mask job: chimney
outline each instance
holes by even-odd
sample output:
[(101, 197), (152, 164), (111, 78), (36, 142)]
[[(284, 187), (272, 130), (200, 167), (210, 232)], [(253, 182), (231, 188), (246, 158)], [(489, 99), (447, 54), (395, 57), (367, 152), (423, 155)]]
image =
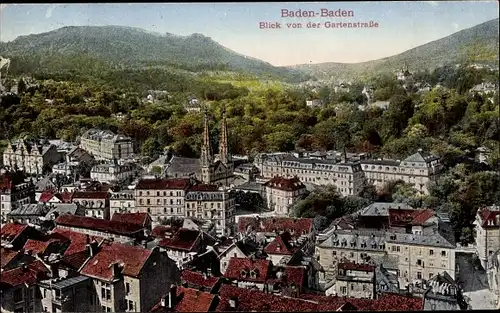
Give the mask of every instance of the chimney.
[(120, 276), (122, 271), (123, 267), (121, 264), (117, 263), (114, 263), (110, 266), (112, 266), (112, 274), (114, 278), (116, 278)]
[(87, 233), (86, 236), (86, 244), (90, 244), (90, 242), (91, 244), (90, 237)]
[(174, 307), (176, 303), (175, 303), (177, 292), (177, 286), (172, 284), (168, 295), (168, 308), (170, 308), (170, 309)]
[(90, 256), (91, 257), (95, 256), (95, 255), (97, 252), (98, 243), (95, 240), (90, 243), (86, 245), (88, 251)]
[(24, 272), (28, 270), (28, 268), (26, 264), (26, 262), (25, 264), (24, 262), (20, 264), (20, 266), (23, 271)]
[(236, 309), (237, 303), (237, 298), (235, 297), (231, 298), (230, 297), (229, 302), (230, 308), (235, 309)]

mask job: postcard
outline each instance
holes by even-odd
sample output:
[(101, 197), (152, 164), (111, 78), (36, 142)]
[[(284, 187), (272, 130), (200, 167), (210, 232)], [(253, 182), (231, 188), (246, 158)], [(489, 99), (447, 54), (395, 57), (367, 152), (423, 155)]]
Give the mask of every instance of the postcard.
[(498, 1), (338, 1), (333, 2), (159, 3), (118, 3), (0, 4), (0, 132), (1, 312), (186, 312), (233, 311), (272, 312), (469, 310), (500, 309), (500, 274), (499, 15)]

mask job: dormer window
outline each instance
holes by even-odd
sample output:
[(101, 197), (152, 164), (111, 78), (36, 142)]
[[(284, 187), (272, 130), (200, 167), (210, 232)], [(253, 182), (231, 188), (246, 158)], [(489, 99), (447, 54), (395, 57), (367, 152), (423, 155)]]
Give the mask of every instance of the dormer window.
[(278, 244), (276, 248), (277, 251), (281, 251), (281, 246)]
[(245, 270), (241, 270), (240, 275), (241, 273), (241, 277), (245, 278), (247, 276), (247, 272)]

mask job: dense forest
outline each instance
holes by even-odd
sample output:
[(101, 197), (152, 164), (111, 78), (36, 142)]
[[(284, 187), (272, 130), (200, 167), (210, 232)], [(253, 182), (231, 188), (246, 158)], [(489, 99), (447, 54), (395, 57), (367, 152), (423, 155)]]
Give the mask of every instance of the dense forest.
[[(357, 106), (367, 104), (360, 91), (367, 82), (354, 82), (348, 92), (335, 92), (332, 86), (325, 86), (312, 91), (303, 87), (259, 80), (241, 73), (223, 71), (223, 68), (210, 68), (210, 75), (151, 67), (136, 69), (121, 69), (79, 59), (71, 64), (95, 64), (91, 66), (71, 67), (68, 71), (52, 70), (63, 66), (46, 67), (32, 72), (35, 83), (20, 78), (18, 86), (19, 95), (4, 95), (0, 107), (0, 140), (29, 135), (47, 138), (74, 140), (86, 129), (93, 127), (108, 129), (134, 138), (141, 153), (154, 159), (168, 147), (178, 156), (198, 156), (201, 144), (202, 118), (201, 113), (188, 113), (184, 108), (190, 96), (197, 96), (209, 109), (214, 141), (218, 131), (217, 125), (223, 104), (227, 107), (230, 149), (233, 154), (252, 154), (265, 151), (326, 150), (345, 148), (349, 151), (369, 152), (377, 156), (401, 159), (421, 149), (431, 152), (442, 158), (446, 171), (442, 179), (431, 187), (431, 195), (423, 199), (416, 196), (413, 189), (397, 182), (388, 186), (383, 194), (377, 195), (367, 187), (362, 196), (342, 199), (323, 190), (312, 194), (297, 205), (296, 214), (300, 216), (320, 216), (331, 219), (374, 200), (396, 201), (403, 199), (412, 203), (440, 209), (451, 213), (458, 239), (470, 242), (473, 217), (478, 205), (500, 204), (498, 168), (499, 164), (499, 107), (498, 94), (486, 96), (469, 92), (470, 88), (484, 81), (497, 83), (498, 73), (466, 67), (444, 66), (430, 72), (415, 73), (415, 79), (432, 86), (441, 85), (427, 92), (406, 89), (391, 75), (382, 75), (368, 81), (375, 90), (375, 99), (390, 101), (386, 111), (376, 107), (360, 110)], [(475, 151), (480, 145), (490, 149), (489, 167), (480, 167), (473, 160)], [(168, 90), (168, 96), (151, 102), (145, 101), (149, 90)], [(324, 105), (319, 108), (306, 107), (306, 100), (314, 97), (323, 100)], [(30, 72), (14, 61), (13, 73)]]

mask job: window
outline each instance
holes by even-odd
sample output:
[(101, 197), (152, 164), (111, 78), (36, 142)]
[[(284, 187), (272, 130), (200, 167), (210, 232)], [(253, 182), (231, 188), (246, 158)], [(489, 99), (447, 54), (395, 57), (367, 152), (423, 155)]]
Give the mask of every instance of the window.
[(354, 290), (354, 286), (355, 285), (351, 284), (351, 288), (349, 289)]
[(430, 280), (433, 276), (433, 273), (429, 273), (429, 278)]
[(128, 282), (125, 284), (126, 290), (126, 294), (130, 293), (130, 284)]
[(14, 291), (14, 302), (16, 303), (22, 301), (23, 299), (22, 289), (20, 288)]
[(417, 272), (417, 279), (422, 279), (422, 273), (421, 272)]
[(420, 260), (417, 260), (417, 265), (420, 266), (422, 265), (422, 260), (418, 259)]
[(434, 251), (432, 249), (430, 250), (429, 251), (429, 255), (432, 255), (430, 256), (434, 255)]
[(441, 255), (442, 257), (446, 257), (446, 252), (444, 249), (442, 252), (441, 250)]
[(346, 294), (347, 292), (347, 287), (343, 286), (341, 288), (341, 292), (342, 294)]
[(134, 302), (132, 300), (128, 300), (128, 310), (130, 311), (134, 310)]
[(366, 289), (366, 285), (363, 285), (362, 287), (363, 291), (366, 291), (367, 287)]

